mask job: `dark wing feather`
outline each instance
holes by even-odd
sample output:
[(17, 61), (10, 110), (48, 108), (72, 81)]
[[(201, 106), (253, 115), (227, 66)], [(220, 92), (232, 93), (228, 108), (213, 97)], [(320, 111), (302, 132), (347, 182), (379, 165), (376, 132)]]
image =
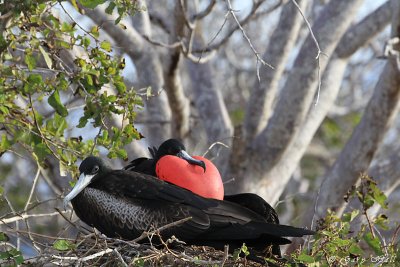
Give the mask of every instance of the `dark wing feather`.
[(153, 159), (149, 159), (144, 157), (142, 157), (131, 161), (128, 165), (124, 167), (124, 170), (134, 171), (136, 172), (143, 173), (149, 175), (155, 176), (155, 162)]
[(257, 195), (252, 193), (240, 193), (242, 194), (228, 195), (224, 195), (224, 200), (236, 203), (253, 211), (260, 215), (268, 222), (279, 224), (279, 220), (278, 215), (272, 206), (267, 203), (264, 199)]
[(186, 218), (190, 217), (191, 219), (173, 227), (168, 227), (161, 233), (167, 237), (174, 235), (185, 238), (194, 238), (208, 229), (210, 224), (208, 216), (200, 210), (188, 206), (166, 202), (151, 201), (146, 201), (135, 199), (127, 199), (119, 197), (104, 191), (88, 187), (72, 201), (74, 208), (79, 218), (89, 225), (95, 227), (103, 233), (110, 237), (121, 237), (127, 239), (134, 239), (141, 235), (143, 231), (150, 231)]

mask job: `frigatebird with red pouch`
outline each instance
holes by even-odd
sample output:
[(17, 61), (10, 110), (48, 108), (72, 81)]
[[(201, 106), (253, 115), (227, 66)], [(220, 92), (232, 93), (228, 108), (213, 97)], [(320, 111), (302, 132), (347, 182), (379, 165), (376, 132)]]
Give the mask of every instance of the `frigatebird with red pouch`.
[(245, 207), (233, 202), (204, 198), (185, 189), (163, 181), (153, 176), (126, 170), (112, 170), (100, 158), (91, 156), (83, 161), (79, 167), (80, 176), (74, 188), (64, 199), (64, 207), (71, 201), (74, 209), (79, 218), (89, 225), (95, 227), (104, 234), (110, 237), (118, 237), (126, 239), (133, 239), (138, 237), (144, 232), (187, 218), (190, 219), (160, 232), (163, 238), (168, 238), (173, 235), (189, 244), (212, 246), (221, 250), (227, 243), (231, 249), (240, 248), (244, 242), (248, 247), (261, 251), (271, 245), (278, 245), (290, 243), (286, 237), (298, 237), (315, 234), (311, 230), (276, 224), (268, 222), (263, 216)]

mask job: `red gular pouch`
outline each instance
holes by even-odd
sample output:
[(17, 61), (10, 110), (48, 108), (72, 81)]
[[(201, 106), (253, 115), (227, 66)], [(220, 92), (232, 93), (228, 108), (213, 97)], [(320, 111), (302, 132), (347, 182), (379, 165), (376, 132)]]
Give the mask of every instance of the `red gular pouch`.
[(212, 162), (205, 158), (200, 156), (193, 156), (193, 158), (204, 161), (206, 168), (206, 172), (202, 167), (188, 163), (187, 161), (176, 156), (167, 155), (159, 159), (156, 165), (156, 174), (160, 179), (189, 190), (196, 194), (206, 198), (211, 198), (223, 200), (224, 194), (224, 189), (221, 177), (219, 172), (215, 165)]

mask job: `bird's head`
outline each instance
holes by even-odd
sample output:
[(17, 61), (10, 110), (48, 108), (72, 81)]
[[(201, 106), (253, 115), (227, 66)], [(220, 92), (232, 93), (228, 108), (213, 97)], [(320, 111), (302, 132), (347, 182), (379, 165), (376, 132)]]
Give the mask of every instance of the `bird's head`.
[(74, 187), (68, 195), (63, 199), (64, 209), (65, 209), (69, 202), (74, 198), (91, 183), (100, 176), (97, 174), (101, 174), (108, 170), (106, 163), (101, 159), (94, 156), (90, 156), (85, 159), (81, 163), (79, 168), (80, 174), (79, 178)]
[(206, 166), (204, 161), (200, 160), (198, 160), (192, 157), (185, 151), (185, 147), (179, 140), (175, 139), (168, 139), (161, 144), (156, 154), (156, 158), (157, 160), (164, 156), (169, 155), (176, 156), (185, 160), (189, 163), (193, 165), (197, 165), (203, 168), (205, 173), (206, 169)]

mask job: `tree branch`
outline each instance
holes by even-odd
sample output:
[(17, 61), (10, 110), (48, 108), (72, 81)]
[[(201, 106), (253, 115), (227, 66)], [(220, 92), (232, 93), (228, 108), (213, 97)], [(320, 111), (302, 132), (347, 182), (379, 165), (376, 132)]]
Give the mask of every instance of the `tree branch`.
[[(329, 189), (330, 194), (320, 194), (317, 200), (316, 218), (323, 217), (328, 207), (339, 207), (343, 202), (343, 196), (351, 186), (357, 181), (359, 174), (367, 169), (393, 118), (399, 109), (400, 89), (399, 52), (398, 48), (393, 50), (383, 70), (379, 81), (375, 88), (374, 92), (359, 124), (355, 129), (350, 139), (345, 146), (331, 170), (327, 174), (321, 186), (321, 191), (326, 193)], [(396, 37), (400, 35), (398, 31), (400, 27), (400, 4), (396, 1), (392, 1), (392, 16), (396, 18), (396, 22), (392, 24), (392, 36)], [(343, 182), (342, 176), (348, 178)]]
[[(276, 106), (274, 113), (270, 119), (268, 125), (253, 142), (253, 149), (258, 152), (252, 155), (262, 156), (262, 160), (252, 161), (262, 163), (258, 168), (263, 172), (269, 170), (276, 162), (280, 160), (285, 150), (289, 147), (299, 130), (304, 120), (309, 109), (316, 91), (319, 79), (316, 70), (317, 64), (323, 72), (327, 63), (326, 61), (316, 62), (317, 51), (315, 51), (314, 39), (309, 34), (302, 47), (295, 61)], [(319, 17), (314, 24), (314, 33), (318, 38), (321, 46), (325, 53), (331, 54), (336, 46), (341, 37), (349, 26), (356, 12), (355, 12), (362, 2), (358, 0), (354, 1), (337, 0), (330, 2), (321, 13)]]
[[(172, 121), (173, 123), (172, 128), (173, 136), (183, 139), (189, 132), (189, 121), (190, 113), (189, 102), (185, 95), (179, 71), (179, 66), (181, 55), (181, 48), (177, 47), (166, 56), (166, 62), (164, 72), (165, 87), (172, 113)], [(185, 12), (184, 7), (177, 2), (174, 13), (173, 31), (169, 37), (172, 42), (181, 40), (185, 34), (185, 25), (184, 21), (186, 20), (184, 12)]]
[[(271, 65), (274, 66), (274, 71), (268, 68), (261, 68), (261, 81), (256, 81), (254, 85), (248, 103), (245, 116), (244, 127), (244, 132), (246, 140), (250, 141), (265, 127), (273, 109), (273, 103), (276, 97), (278, 90), (278, 85), (283, 73), (288, 57), (291, 53), (299, 32), (301, 24), (301, 16), (296, 7), (290, 1), (282, 7), (282, 11), (279, 22), (270, 39), (269, 45), (262, 58), (267, 58)], [(307, 5), (308, 1), (300, 1), (300, 8), (305, 9)]]

